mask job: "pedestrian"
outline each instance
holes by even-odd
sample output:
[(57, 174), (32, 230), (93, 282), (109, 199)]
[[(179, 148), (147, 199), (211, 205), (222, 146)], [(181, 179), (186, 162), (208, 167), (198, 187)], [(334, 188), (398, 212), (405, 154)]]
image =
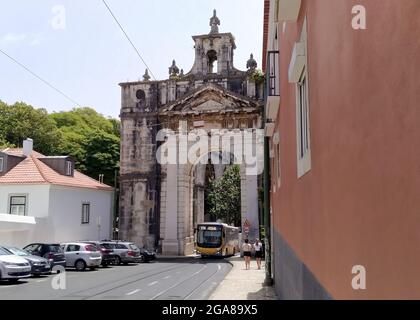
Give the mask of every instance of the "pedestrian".
[(257, 238), (254, 246), (255, 250), (255, 255), (258, 268), (259, 269), (261, 269), (261, 261), (263, 254), (263, 247), (261, 241), (258, 239)]
[(250, 269), (250, 264), (252, 248), (252, 245), (250, 244), (248, 239), (245, 239), (245, 242), (242, 247), (243, 252), (245, 261), (246, 270)]

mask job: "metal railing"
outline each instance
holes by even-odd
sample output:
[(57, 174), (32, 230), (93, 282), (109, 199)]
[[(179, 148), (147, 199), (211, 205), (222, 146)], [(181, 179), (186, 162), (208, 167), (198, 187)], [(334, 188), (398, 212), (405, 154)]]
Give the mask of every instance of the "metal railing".
[(268, 51), (267, 56), (267, 96), (279, 96), (280, 94), (280, 90), (279, 67), (279, 51)]

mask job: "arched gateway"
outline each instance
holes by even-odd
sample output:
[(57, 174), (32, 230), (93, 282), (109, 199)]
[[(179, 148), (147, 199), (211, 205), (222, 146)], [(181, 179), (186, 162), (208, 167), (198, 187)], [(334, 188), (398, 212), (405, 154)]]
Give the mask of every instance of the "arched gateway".
[(262, 173), (262, 153), (261, 119), (263, 91), (262, 84), (256, 83), (255, 77), (256, 61), (251, 57), (247, 64), (248, 71), (237, 70), (233, 65), (233, 54), (236, 47), (232, 33), (219, 33), (218, 26), (220, 22), (215, 13), (210, 21), (211, 33), (192, 37), (195, 42), (195, 62), (190, 72), (184, 75), (174, 60), (169, 68), (169, 79), (162, 81), (151, 81), (147, 69), (142, 82), (122, 83), (122, 101), (121, 118), (122, 124), (119, 227), (119, 238), (129, 240), (148, 248), (157, 248), (164, 254), (186, 255), (193, 253), (194, 241), (194, 225), (207, 219), (204, 210), (204, 190), (206, 166), (210, 158), (217, 177), (221, 175), (225, 167), (233, 161), (241, 166), (241, 203), (242, 225), (246, 220), (250, 227), (248, 236), (252, 238), (259, 237), (258, 175)]

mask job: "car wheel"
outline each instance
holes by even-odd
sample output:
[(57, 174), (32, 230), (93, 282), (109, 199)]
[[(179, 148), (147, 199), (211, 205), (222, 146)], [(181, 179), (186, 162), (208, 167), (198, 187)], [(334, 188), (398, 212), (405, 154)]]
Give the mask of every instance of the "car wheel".
[(120, 265), (121, 263), (121, 259), (118, 255), (115, 259), (114, 263), (116, 264), (114, 265)]
[(86, 263), (82, 260), (77, 260), (75, 264), (75, 267), (77, 271), (81, 271), (85, 270), (86, 266)]

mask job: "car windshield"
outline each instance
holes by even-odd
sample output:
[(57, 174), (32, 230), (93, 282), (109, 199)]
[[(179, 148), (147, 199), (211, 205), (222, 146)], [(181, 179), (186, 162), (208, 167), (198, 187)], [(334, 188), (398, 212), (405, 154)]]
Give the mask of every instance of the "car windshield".
[(0, 247), (0, 255), (11, 255), (13, 254), (9, 251), (5, 249)]
[(7, 250), (11, 252), (15, 255), (20, 256), (27, 256), (30, 254), (26, 251), (15, 247), (7, 247)]
[(129, 244), (130, 249), (134, 250), (138, 251), (136, 250), (141, 250), (134, 244)]
[(199, 246), (203, 247), (207, 247), (214, 248), (221, 246), (222, 242), (222, 231), (220, 230), (199, 230), (198, 233), (198, 237), (197, 241)]
[(102, 246), (107, 249), (115, 249), (115, 244), (109, 243), (103, 243)]
[(62, 247), (61, 249), (60, 245), (56, 244), (52, 245), (49, 245), (49, 251), (55, 253), (61, 253), (62, 251)]

